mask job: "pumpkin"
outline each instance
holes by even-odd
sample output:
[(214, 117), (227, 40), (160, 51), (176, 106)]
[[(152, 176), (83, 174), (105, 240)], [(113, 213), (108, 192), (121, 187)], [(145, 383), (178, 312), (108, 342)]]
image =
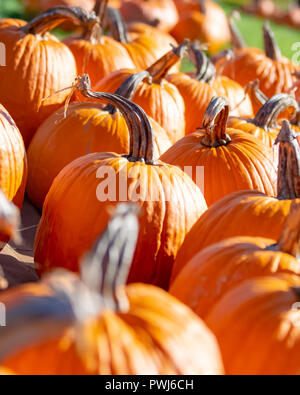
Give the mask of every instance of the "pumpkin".
[[(121, 154), (129, 150), (129, 135), (125, 117), (114, 107), (110, 105), (104, 108), (101, 103), (82, 102), (84, 103), (74, 103), (69, 106), (66, 117), (63, 116), (64, 108), (53, 114), (41, 125), (31, 143), (28, 150), (29, 175), (27, 187), (27, 192), (30, 199), (38, 208), (42, 208), (45, 198), (55, 178), (63, 168), (74, 160), (84, 155), (97, 152), (115, 152)], [(150, 119), (154, 134), (155, 143), (154, 148), (154, 158), (158, 159), (171, 145), (167, 134), (154, 120)], [(115, 93), (127, 98), (131, 97), (142, 80), (147, 76), (147, 72), (142, 72), (132, 75)]]
[(290, 127), (285, 120), (277, 140), (279, 144), (278, 188), (277, 197), (271, 197), (257, 191), (242, 191), (236, 192), (222, 199), (210, 207), (199, 219), (187, 236), (184, 243), (180, 249), (173, 270), (173, 279), (177, 276), (181, 269), (198, 253), (205, 248), (228, 238), (242, 236), (249, 236), (273, 239), (278, 240), (282, 232), (283, 227), (293, 201), (299, 202), (300, 196), (300, 191), (299, 187), (300, 183), (300, 150), (296, 134)]
[(223, 369), (220, 354), (215, 339), (203, 323), (192, 311), (162, 290), (151, 285), (139, 284), (124, 285), (130, 269), (138, 234), (138, 220), (136, 214), (136, 207), (128, 204), (118, 206), (104, 233), (84, 259), (81, 266), (81, 278), (66, 271), (59, 271), (43, 279), (41, 283), (22, 286), (2, 294), (0, 299), (7, 307), (7, 328), (1, 329), (0, 344), (0, 358), (2, 366), (19, 374), (80, 374), (99, 375), (212, 374), (223, 374)]
[(179, 18), (177, 10), (173, 0), (163, 0), (165, 1), (157, 0), (122, 0), (120, 6), (120, 11), (122, 15), (126, 22), (141, 22), (146, 23), (157, 28), (162, 31), (167, 32), (171, 30), (177, 23)]
[[(161, 125), (168, 134), (171, 143), (174, 143), (183, 137), (185, 133), (185, 108), (183, 99), (176, 87), (165, 79), (166, 75), (172, 67), (178, 63), (182, 57), (187, 47), (187, 42), (185, 41), (170, 51), (147, 69), (149, 76), (141, 83), (132, 99), (137, 104), (142, 107), (147, 114)], [(111, 74), (102, 80), (95, 87), (95, 91), (112, 93), (116, 91), (123, 82), (133, 74), (137, 72), (137, 70), (122, 69)]]
[(195, 73), (174, 73), (167, 76), (168, 81), (177, 87), (185, 103), (186, 112), (185, 116), (186, 124), (186, 134), (192, 133), (196, 131), (202, 123), (206, 109), (211, 99), (215, 96), (222, 96), (226, 98), (230, 105), (230, 114), (237, 116), (253, 116), (253, 112), (252, 105), (248, 96), (240, 85), (234, 81), (224, 76), (217, 76), (216, 71), (213, 65), (207, 57), (204, 52), (200, 51), (194, 43), (189, 49), (190, 57), (197, 68)]
[(264, 42), (265, 46), (265, 52), (255, 48), (239, 48), (235, 50), (234, 55), (230, 60), (222, 58), (217, 62), (216, 67), (218, 71), (221, 67), (222, 74), (237, 81), (243, 86), (247, 85), (250, 81), (259, 80), (261, 90), (267, 97), (271, 97), (275, 95), (283, 92), (295, 82), (296, 78), (294, 74), (299, 68), (289, 60), (281, 55), (281, 51), (277, 44), (273, 33), (270, 27), (266, 24), (263, 29)]
[[(93, 86), (111, 72), (124, 68), (133, 68), (135, 67), (125, 48), (119, 43), (111, 37), (103, 35), (104, 22), (108, 0), (105, 0), (101, 2), (100, 14), (99, 19), (95, 18), (95, 22), (88, 25), (85, 23), (81, 23), (82, 34), (78, 36), (77, 35), (65, 38), (64, 42), (72, 52), (76, 61), (78, 73), (81, 75), (85, 73), (89, 73)], [(97, 4), (94, 9), (98, 9)]]
[(94, 239), (104, 228), (108, 222), (107, 207), (113, 206), (119, 201), (138, 202), (144, 211), (140, 221), (141, 226), (138, 246), (129, 276), (129, 282), (145, 282), (167, 288), (174, 260), (186, 234), (207, 207), (201, 191), (186, 174), (176, 167), (168, 165), (154, 159), (153, 130), (145, 113), (140, 107), (117, 95), (91, 92), (88, 77), (81, 78), (79, 88), (86, 97), (108, 101), (117, 107), (126, 119), (130, 135), (130, 154), (125, 156), (114, 153), (98, 153), (85, 156), (76, 160), (63, 169), (52, 184), (44, 205), (42, 218), (39, 226), (35, 243), (35, 261), (39, 267), (39, 271), (44, 273), (54, 267), (66, 267), (73, 271), (78, 271), (80, 259), (91, 246)]
[(279, 273), (300, 274), (300, 263), (295, 252), (294, 247), (299, 241), (300, 205), (300, 201), (291, 205), (290, 211), (278, 242), (267, 238), (243, 236), (227, 239), (212, 245), (200, 252), (187, 262), (176, 278), (169, 292), (195, 311), (200, 317), (204, 318), (225, 293), (244, 280), (251, 278)]
[[(172, 45), (177, 46), (176, 40), (175, 40), (170, 36), (153, 27), (149, 26), (146, 28), (138, 30), (138, 25), (134, 32), (129, 33), (121, 16), (118, 10), (108, 7), (107, 12), (107, 23), (109, 26), (112, 37), (117, 41), (121, 43), (127, 51), (134, 64), (138, 70), (143, 70), (149, 67), (169, 51)], [(179, 71), (180, 65), (176, 66), (176, 71)]]
[(227, 293), (212, 309), (206, 319), (207, 324), (214, 332), (219, 342), (225, 366), (225, 370), (228, 375), (298, 375), (300, 370), (299, 351), (300, 347), (299, 304), (299, 277), (294, 275), (282, 274), (277, 276), (259, 277), (245, 281)]
[(75, 60), (69, 49), (54, 36), (47, 32), (64, 21), (71, 21), (78, 24), (84, 21), (90, 24), (90, 17), (82, 9), (63, 7), (58, 7), (44, 12), (28, 23), (17, 20), (15, 24), (0, 24), (0, 40), (6, 47), (6, 67), (0, 67), (0, 101), (10, 113), (21, 132), (27, 147), (37, 128), (47, 117), (61, 106), (67, 96), (67, 92), (57, 92), (72, 82), (77, 74)]
[(87, 11), (91, 11), (93, 9), (94, 1), (92, 0), (22, 0), (23, 5), (24, 4), (26, 12), (30, 14), (36, 14), (49, 9), (50, 8), (60, 6), (79, 7), (85, 8)]
[(252, 135), (262, 141), (264, 145), (266, 145), (272, 148), (280, 130), (277, 120), (280, 114), (284, 111), (286, 116), (292, 119), (298, 109), (298, 105), (296, 101), (292, 96), (285, 94), (278, 94), (269, 99), (261, 108), (254, 119), (237, 118), (233, 117), (229, 119), (228, 126), (234, 129), (241, 130)]
[(174, 0), (179, 11), (180, 19), (178, 23), (171, 32), (175, 39), (179, 42), (186, 38), (199, 41), (206, 44), (210, 53), (213, 54), (219, 51), (219, 50), (230, 42), (230, 32), (225, 12), (223, 10), (220, 6), (213, 1), (200, 0), (192, 0), (188, 1), (184, 0)]
[(264, 146), (254, 137), (244, 132), (227, 127), (229, 108), (228, 102), (223, 98), (214, 97), (211, 101), (205, 114), (202, 128), (196, 133), (186, 136), (169, 149), (161, 158), (162, 161), (185, 169), (195, 182), (203, 191), (208, 207), (223, 197), (235, 191), (249, 189), (258, 190), (274, 197), (276, 190), (276, 170), (274, 166), (272, 152), (270, 148)]
[[(1, 189), (0, 190), (0, 249), (3, 248), (10, 238), (12, 238), (16, 241), (19, 240), (17, 232), (18, 231), (18, 227), (20, 223), (20, 214), (19, 210), (13, 203), (8, 201)], [(7, 287), (7, 282), (1, 275), (1, 266), (0, 268), (0, 289)]]

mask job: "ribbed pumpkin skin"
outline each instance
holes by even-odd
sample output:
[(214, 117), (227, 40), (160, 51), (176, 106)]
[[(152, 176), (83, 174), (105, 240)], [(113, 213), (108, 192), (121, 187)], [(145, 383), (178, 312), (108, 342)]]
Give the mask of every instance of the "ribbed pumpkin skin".
[[(245, 95), (244, 90), (240, 85), (224, 76), (218, 77), (210, 84), (196, 80), (187, 74), (183, 73), (175, 73), (168, 76), (168, 81), (177, 87), (184, 101), (186, 110), (185, 114), (186, 126), (186, 134), (190, 134), (193, 133), (201, 127), (206, 109), (213, 96), (221, 96), (227, 98), (232, 110), (230, 114), (233, 116), (253, 116), (253, 111), (250, 99), (247, 96), (244, 102), (242, 101)], [(237, 108), (235, 107), (242, 102), (242, 104)]]
[(204, 195), (209, 207), (223, 197), (239, 190), (257, 190), (272, 196), (276, 195), (276, 176), (277, 172), (273, 162), (273, 158), (272, 151), (268, 148), (261, 145), (258, 140), (243, 132), (228, 128), (227, 132), (232, 141), (225, 146), (221, 146), (216, 148), (207, 147), (202, 144), (202, 139), (205, 132), (200, 131), (185, 137), (168, 150), (160, 159), (163, 161), (182, 168), (190, 166), (193, 170), (193, 179), (197, 183), (196, 172), (196, 167), (203, 167), (204, 173)]
[(89, 74), (93, 86), (110, 73), (123, 68), (133, 69), (135, 66), (128, 53), (122, 44), (107, 36), (103, 36), (101, 39), (101, 43), (95, 44), (87, 40), (75, 38), (68, 38), (63, 41), (71, 50), (76, 60), (78, 73), (81, 75), (85, 74)]
[(205, 321), (216, 335), (219, 342), (227, 374), (266, 375), (298, 375), (300, 370), (300, 341), (299, 310), (293, 310), (293, 304), (300, 302), (291, 287), (300, 287), (299, 276), (285, 275), (279, 275), (274, 277), (261, 277), (243, 282), (224, 296), (213, 308)]
[(13, 201), (16, 206), (21, 209), (23, 203), (26, 181), (27, 183), (27, 161), (25, 149), (22, 137), (12, 118), (3, 106), (0, 104), (0, 187), (4, 194), (5, 194), (9, 201)]
[(173, 274), (173, 280), (177, 276), (180, 271), (193, 257), (205, 248), (228, 238), (240, 236), (249, 236), (266, 238), (278, 240), (280, 236), (291, 206), (292, 200), (279, 200), (256, 191), (239, 191), (228, 196), (220, 200), (207, 210), (195, 224), (187, 236), (184, 243), (181, 247), (174, 265)]
[(263, 51), (255, 48), (248, 48), (236, 51), (236, 55), (232, 60), (226, 61), (225, 67), (223, 58), (216, 65), (217, 69), (222, 66), (222, 74), (238, 82), (243, 86), (247, 85), (250, 81), (259, 80), (259, 86), (262, 92), (269, 98), (275, 95), (286, 91), (288, 87), (292, 86), (295, 79), (292, 75), (298, 70), (297, 66), (292, 64), (288, 59), (284, 57), (279, 61), (275, 61), (267, 57)]
[[(167, 133), (171, 143), (174, 143), (184, 136), (185, 132), (185, 119), (184, 115), (185, 111), (185, 107), (183, 99), (178, 90), (174, 85), (165, 80), (163, 80), (161, 84), (152, 83), (151, 85), (146, 82), (141, 83), (132, 99), (132, 101), (142, 107), (146, 113), (148, 115), (160, 124)], [(102, 92), (114, 93), (129, 76), (136, 73), (136, 70), (126, 70), (124, 69), (111, 74), (98, 83), (95, 87), (95, 91)]]
[[(201, 251), (190, 260), (179, 273), (170, 289), (171, 294), (193, 309), (196, 314), (200, 317), (204, 318), (225, 293), (241, 282), (247, 279), (262, 276), (272, 275), (278, 273), (300, 274), (300, 262), (294, 257), (288, 254), (278, 251), (269, 251), (265, 249), (277, 243), (275, 240), (267, 239), (256, 237), (237, 237), (235, 238), (227, 239), (211, 246)], [(188, 287), (184, 286), (189, 283)]]
[[(84, 324), (81, 335), (80, 344), (85, 346), (80, 354), (78, 350), (75, 327), (66, 330), (59, 336), (41, 344), (33, 346), (5, 360), (3, 366), (12, 370), (19, 374), (51, 374), (118, 375), (149, 375), (164, 374), (197, 375), (201, 374), (216, 375), (223, 374), (223, 368), (217, 344), (214, 337), (202, 322), (187, 308), (165, 292), (149, 285), (133, 284), (126, 288), (130, 309), (127, 313), (120, 314), (105, 310), (101, 316)], [(14, 303), (14, 299), (20, 299), (26, 292), (26, 286), (20, 291), (21, 295), (11, 292), (4, 296), (4, 300)], [(40, 364), (41, 355), (48, 357)], [(38, 294), (34, 293), (31, 298), (39, 298)], [(28, 296), (33, 291), (29, 289)], [(190, 341), (197, 338), (197, 342)]]
[[(160, 162), (155, 166), (146, 165), (140, 162), (130, 162), (126, 159), (116, 154), (101, 153), (88, 155), (78, 159), (62, 170), (55, 180), (47, 196), (35, 243), (35, 260), (43, 273), (54, 267), (64, 267), (77, 272), (80, 258), (90, 249), (96, 239), (107, 224), (109, 217), (108, 208), (116, 205), (120, 198), (119, 190), (119, 178), (126, 180), (128, 172), (132, 178), (128, 178), (128, 184), (123, 199), (127, 200), (126, 194), (128, 190), (130, 201), (136, 201), (142, 208), (142, 213), (140, 219), (140, 228), (139, 241), (129, 277), (129, 282), (142, 282), (154, 284), (167, 288), (169, 283), (172, 267), (179, 248), (182, 244), (187, 233), (199, 217), (207, 208), (202, 194), (189, 177), (175, 167), (171, 167)], [(116, 171), (116, 201), (99, 201), (96, 196), (97, 188), (103, 180), (96, 179), (97, 172), (109, 167)], [(135, 191), (138, 187), (137, 180), (140, 180), (140, 191)], [(139, 193), (141, 198), (133, 194)], [(106, 179), (105, 175), (101, 176)]]
[[(64, 109), (60, 109), (59, 111), (53, 114), (41, 125), (31, 143), (28, 152), (29, 175), (27, 188), (27, 192), (30, 199), (38, 208), (42, 208), (44, 201), (54, 179), (64, 167), (76, 159), (87, 154), (99, 152), (115, 152), (119, 154), (123, 154), (129, 151), (129, 135), (127, 126), (123, 116), (118, 112), (112, 115), (102, 110), (103, 106), (98, 103), (85, 103), (74, 103), (69, 106), (67, 116), (64, 120)], [(171, 145), (166, 133), (155, 121), (150, 120), (154, 131), (155, 141), (155, 158), (158, 159)]]
[(21, 133), (27, 147), (37, 128), (48, 116), (59, 108), (67, 97), (68, 92), (54, 93), (63, 88), (72, 85), (77, 74), (75, 60), (70, 50), (53, 35), (47, 33), (43, 39), (30, 34), (26, 35), (17, 28), (21, 25), (21, 21), (16, 21), (17, 24), (4, 27), (0, 26), (0, 42), (4, 43), (6, 47), (6, 67), (0, 67), (0, 101), (6, 108), (14, 119)]

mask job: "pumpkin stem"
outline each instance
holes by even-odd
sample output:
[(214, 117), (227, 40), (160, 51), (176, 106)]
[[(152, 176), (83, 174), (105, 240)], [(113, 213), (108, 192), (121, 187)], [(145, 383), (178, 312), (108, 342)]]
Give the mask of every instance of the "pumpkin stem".
[(263, 32), (264, 44), (266, 56), (273, 60), (280, 61), (282, 57), (281, 51), (279, 47), (275, 38), (274, 33), (271, 28), (269, 22), (264, 23)]
[(298, 108), (297, 100), (293, 96), (286, 94), (279, 94), (274, 96), (268, 100), (266, 102), (257, 114), (254, 120), (255, 125), (264, 129), (267, 130), (278, 127), (277, 122), (278, 117), (283, 111), (287, 109), (291, 110), (291, 118), (294, 116)]
[(64, 22), (68, 21), (73, 23), (74, 25), (78, 25), (90, 30), (98, 23), (98, 19), (94, 13), (89, 13), (85, 10), (79, 7), (58, 6), (58, 7), (51, 8), (40, 14), (35, 18), (24, 26), (20, 27), (20, 30), (27, 34), (41, 35), (42, 36)]
[(130, 136), (130, 153), (127, 157), (129, 161), (133, 162), (138, 161), (148, 164), (155, 164), (154, 155), (154, 133), (149, 120), (143, 109), (136, 104), (121, 96), (114, 94), (94, 92), (91, 91), (91, 83), (88, 75), (84, 75), (83, 77), (77, 79), (77, 88), (81, 93), (84, 96), (88, 98), (96, 99), (107, 102), (117, 107), (124, 117), (128, 127)]
[(290, 208), (290, 211), (283, 229), (281, 236), (277, 245), (279, 251), (292, 255), (296, 258), (300, 258), (300, 202), (293, 201)]
[[(131, 100), (135, 94), (137, 89), (143, 80), (148, 79), (151, 81), (151, 79), (148, 72), (147, 71), (143, 71), (132, 75), (125, 80), (122, 84), (115, 92), (115, 94), (123, 97), (129, 100)], [(117, 109), (114, 105), (110, 104), (108, 104), (103, 110), (108, 112), (113, 115), (117, 110)]]
[(208, 147), (215, 148), (229, 144), (231, 140), (229, 136), (226, 132), (227, 125), (229, 114), (229, 105), (226, 99), (221, 97), (213, 97), (208, 107), (204, 116), (203, 124), (202, 129), (206, 132), (202, 140), (203, 145)]
[(200, 12), (203, 14), (206, 14), (207, 11), (205, 3), (206, 0), (198, 0), (198, 4), (200, 8)]
[(181, 60), (187, 49), (189, 45), (189, 40), (185, 40), (177, 47), (175, 47), (151, 66), (147, 70), (154, 83), (160, 83), (161, 81), (167, 74), (172, 67)]
[(257, 79), (258, 80), (251, 81), (246, 85), (245, 90), (245, 94), (250, 96), (251, 102), (255, 103), (256, 107), (260, 108), (265, 105), (268, 100), (267, 96), (259, 89), (260, 83), (261, 82)]
[(279, 156), (278, 179), (278, 199), (282, 200), (300, 198), (300, 147), (297, 138), (297, 133), (292, 130), (288, 121), (284, 120), (283, 123), (282, 128), (274, 144), (279, 144)]
[(231, 34), (231, 41), (234, 49), (241, 49), (246, 48), (246, 43), (242, 35), (235, 22), (235, 20), (240, 20), (240, 14), (237, 10), (233, 10), (235, 11), (232, 11), (228, 19), (229, 26)]
[(127, 27), (119, 11), (116, 9), (109, 7), (107, 9), (107, 24), (108, 22), (110, 32), (113, 38), (117, 41), (124, 44), (129, 43), (131, 42), (127, 28)]
[(194, 78), (199, 81), (205, 82), (209, 83), (210, 82), (214, 79), (216, 74), (216, 70), (214, 66), (210, 60), (208, 58), (205, 53), (197, 48), (197, 43), (193, 43), (189, 48), (188, 52), (190, 58), (192, 62), (196, 68), (196, 74)]
[(130, 204), (119, 204), (104, 233), (96, 243), (92, 249), (84, 259), (81, 265), (81, 277), (86, 286), (93, 292), (100, 293), (104, 300), (105, 306), (112, 310), (125, 312), (128, 308), (128, 301), (124, 293), (124, 287), (127, 281), (137, 242), (139, 226), (137, 216), (138, 210), (136, 205)]

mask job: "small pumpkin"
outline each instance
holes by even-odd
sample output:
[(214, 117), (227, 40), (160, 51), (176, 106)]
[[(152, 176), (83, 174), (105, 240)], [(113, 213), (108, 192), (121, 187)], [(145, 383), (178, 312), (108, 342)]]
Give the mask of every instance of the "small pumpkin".
[[(0, 249), (2, 249), (8, 241), (8, 240), (12, 238), (18, 242), (18, 227), (20, 223), (20, 212), (18, 208), (11, 202), (9, 202), (4, 194), (0, 188)], [(7, 285), (0, 272), (0, 289), (3, 288), (3, 284)]]
[(212, 245), (195, 255), (181, 270), (170, 288), (170, 293), (188, 306), (190, 306), (199, 317), (205, 318), (209, 312), (222, 297), (227, 292), (244, 280), (260, 276), (265, 276), (280, 273), (300, 274), (300, 263), (295, 246), (299, 244), (300, 201), (292, 205), (281, 235), (277, 242), (267, 238), (243, 236), (228, 239)]
[[(88, 24), (84, 23), (81, 24), (82, 34), (78, 36), (77, 35), (65, 38), (64, 42), (72, 52), (76, 60), (77, 68), (79, 74), (89, 73), (93, 86), (101, 80), (105, 76), (114, 71), (124, 68), (135, 68), (134, 64), (125, 48), (119, 42), (108, 36), (103, 35), (103, 30), (106, 11), (108, 0), (101, 1), (100, 14), (97, 19), (95, 13), (91, 14), (94, 18), (93, 23)], [(96, 3), (95, 9), (98, 10), (98, 3)]]
[(167, 76), (168, 81), (177, 87), (184, 100), (186, 111), (185, 115), (186, 125), (186, 134), (194, 133), (199, 127), (202, 124), (206, 109), (211, 99), (215, 96), (221, 96), (226, 98), (229, 102), (231, 115), (249, 117), (253, 116), (253, 112), (252, 105), (248, 96), (240, 85), (234, 81), (226, 77), (216, 75), (216, 71), (214, 66), (207, 57), (204, 52), (199, 50), (196, 44), (192, 44), (189, 49), (190, 57), (196, 67), (196, 73), (173, 73)]
[(261, 90), (268, 98), (286, 91), (296, 80), (294, 73), (299, 71), (299, 67), (286, 58), (282, 56), (280, 49), (275, 39), (274, 34), (268, 24), (264, 24), (263, 32), (265, 52), (255, 48), (237, 48), (234, 52), (234, 56), (229, 60), (222, 57), (216, 64), (217, 70), (221, 69), (222, 74), (238, 82), (243, 86), (247, 85), (250, 81), (259, 80)]
[[(85, 102), (81, 103), (74, 103), (69, 106), (65, 117), (63, 108), (53, 114), (40, 126), (29, 147), (28, 152), (29, 174), (27, 188), (27, 192), (30, 199), (38, 208), (42, 209), (45, 198), (55, 178), (64, 167), (79, 157), (96, 152), (114, 152), (120, 154), (129, 151), (129, 134), (126, 119), (113, 105), (104, 106), (99, 103)], [(154, 158), (157, 159), (172, 145), (166, 133), (155, 120), (149, 119), (154, 132)], [(115, 93), (130, 99), (142, 80), (148, 76), (148, 72), (141, 72), (131, 76)]]
[(257, 114), (254, 119), (249, 119), (232, 117), (229, 119), (228, 126), (234, 129), (242, 130), (252, 135), (262, 141), (264, 145), (268, 146), (272, 148), (280, 130), (280, 127), (277, 122), (279, 116), (284, 111), (286, 117), (288, 117), (291, 121), (298, 109), (298, 105), (295, 99), (291, 95), (283, 94), (279, 94), (266, 101)]
[(277, 140), (279, 147), (278, 185), (276, 198), (257, 191), (239, 191), (225, 197), (210, 207), (199, 219), (187, 236), (184, 243), (180, 249), (174, 265), (173, 274), (173, 279), (175, 278), (186, 263), (202, 250), (211, 245), (231, 237), (245, 236), (260, 237), (278, 240), (282, 232), (283, 227), (293, 201), (300, 202), (300, 150), (296, 134), (290, 127), (288, 123), (284, 120), (281, 132), (278, 136)]
[(90, 18), (84, 10), (78, 8), (58, 7), (44, 12), (28, 23), (17, 20), (13, 23), (0, 24), (0, 42), (6, 46), (6, 67), (0, 67), (0, 101), (6, 108), (14, 119), (20, 130), (27, 147), (38, 126), (52, 113), (58, 109), (67, 97), (67, 93), (59, 91), (64, 87), (72, 84), (77, 75), (75, 59), (69, 49), (54, 36), (47, 32), (66, 20), (77, 24), (84, 22), (90, 24)]
[(235, 191), (248, 189), (257, 190), (273, 197), (276, 191), (276, 169), (273, 162), (273, 155), (271, 149), (262, 145), (256, 138), (242, 131), (227, 127), (229, 108), (228, 102), (223, 98), (214, 97), (211, 101), (205, 114), (202, 128), (196, 133), (186, 136), (169, 149), (166, 153), (162, 155), (161, 160), (186, 170), (197, 184), (202, 185), (206, 201), (209, 206), (225, 196)]
[(74, 161), (62, 170), (53, 183), (45, 201), (42, 218), (39, 226), (35, 243), (35, 261), (43, 273), (57, 267), (64, 267), (76, 272), (79, 268), (79, 262), (85, 252), (90, 249), (94, 239), (105, 227), (108, 221), (107, 207), (116, 205), (118, 201), (138, 202), (144, 212), (140, 219), (140, 227), (139, 241), (129, 277), (129, 282), (144, 282), (167, 288), (176, 254), (189, 230), (207, 207), (201, 191), (187, 175), (176, 167), (155, 160), (154, 155), (153, 130), (144, 111), (135, 104), (120, 96), (107, 93), (98, 93), (90, 91), (90, 82), (87, 76), (81, 79), (79, 87), (82, 94), (89, 98), (108, 101), (118, 108), (126, 119), (129, 131), (131, 134), (129, 155), (121, 155), (114, 153), (96, 153), (85, 156)]
[(228, 375), (298, 375), (300, 368), (299, 352), (300, 346), (300, 313), (298, 308), (299, 304), (299, 276), (281, 274), (277, 276), (259, 277), (245, 281), (227, 293), (214, 307), (206, 318), (206, 322), (215, 334), (219, 342), (225, 366), (225, 370)]
[[(148, 74), (147, 78), (140, 84), (132, 98), (133, 102), (141, 106), (148, 115), (160, 124), (167, 133), (171, 143), (174, 143), (183, 137), (185, 133), (185, 108), (183, 99), (178, 90), (174, 85), (166, 80), (166, 76), (170, 69), (179, 62), (186, 50), (188, 42), (184, 42), (170, 51), (146, 70)], [(133, 74), (139, 72), (136, 70), (123, 69), (110, 74), (95, 86), (95, 91), (112, 93), (116, 91), (123, 82)]]
[(1, 330), (0, 343), (0, 358), (2, 367), (13, 371), (17, 374), (105, 375), (206, 374), (223, 374), (223, 368), (217, 344), (213, 336), (203, 323), (192, 311), (165, 292), (153, 286), (142, 284), (125, 285), (134, 253), (138, 234), (138, 221), (135, 207), (129, 204), (123, 204), (118, 206), (104, 233), (84, 259), (81, 266), (81, 278), (66, 271), (58, 271), (43, 279), (41, 283), (22, 286), (0, 295), (0, 301), (7, 306), (7, 327)]
[(168, 32), (175, 26), (178, 21), (179, 17), (176, 7), (173, 0), (163, 0), (165, 1), (157, 0), (122, 0), (120, 6), (120, 11), (122, 15), (126, 22), (141, 22), (146, 23), (157, 28), (162, 31)]
[[(158, 29), (150, 26), (142, 28), (140, 25), (137, 25), (134, 32), (129, 32), (118, 10), (108, 7), (106, 19), (112, 36), (115, 40), (121, 43), (127, 51), (134, 64), (138, 70), (143, 70), (149, 67), (169, 51), (171, 46), (177, 47), (177, 43), (175, 39), (165, 33), (160, 32)], [(175, 66), (178, 72), (180, 65), (177, 66)]]
[(180, 18), (178, 23), (171, 32), (175, 39), (179, 42), (186, 38), (199, 41), (206, 44), (209, 52), (213, 54), (217, 52), (230, 42), (230, 32), (225, 12), (223, 10), (218, 4), (213, 1), (205, 0), (192, 0), (188, 1), (184, 0), (174, 0), (179, 12)]

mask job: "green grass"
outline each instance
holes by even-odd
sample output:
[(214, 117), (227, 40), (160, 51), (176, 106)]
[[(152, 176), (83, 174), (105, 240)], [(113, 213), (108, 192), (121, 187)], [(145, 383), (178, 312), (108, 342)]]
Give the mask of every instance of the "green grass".
[[(262, 36), (261, 29), (263, 24), (263, 20), (247, 14), (243, 13), (241, 15), (241, 21), (237, 22), (238, 25), (248, 45), (262, 48)], [(275, 24), (271, 24), (283, 54), (291, 59), (293, 53), (291, 48), (293, 43), (300, 41), (300, 36), (299, 31)], [(0, 17), (12, 17), (16, 18), (27, 19), (19, 0), (0, 0)], [(246, 0), (224, 0), (219, 2), (228, 14), (237, 7), (231, 3), (240, 4)], [(61, 37), (64, 35), (60, 30), (57, 34)]]

